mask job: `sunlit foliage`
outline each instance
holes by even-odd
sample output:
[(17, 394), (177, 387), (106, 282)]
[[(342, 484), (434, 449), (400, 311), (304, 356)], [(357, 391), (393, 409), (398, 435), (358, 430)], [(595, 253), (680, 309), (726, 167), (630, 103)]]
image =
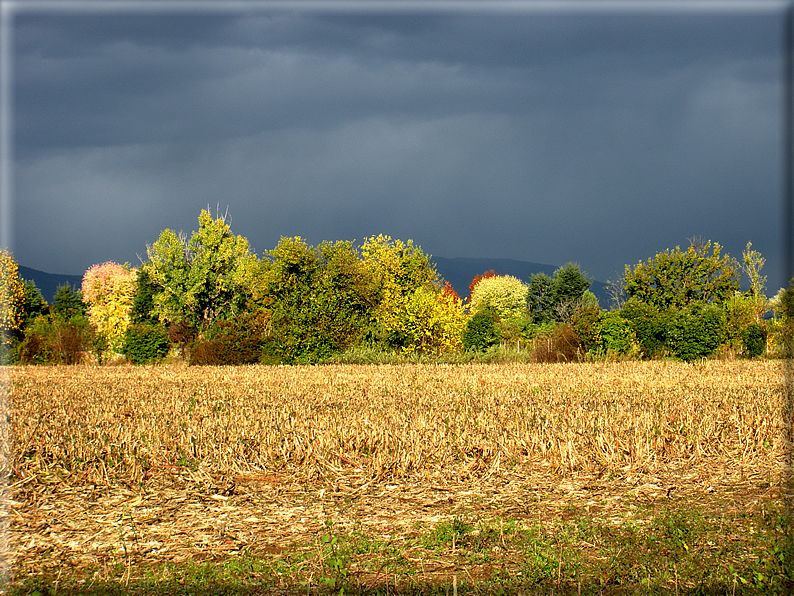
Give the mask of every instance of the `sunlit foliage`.
[(97, 332), (104, 335), (112, 347), (116, 348), (120, 346), (127, 328), (130, 323), (130, 314), (132, 307), (135, 290), (136, 271), (127, 264), (123, 265), (113, 262), (107, 262), (100, 264), (94, 265), (85, 272), (82, 282), (82, 289), (83, 299), (88, 305), (88, 319), (96, 328)]

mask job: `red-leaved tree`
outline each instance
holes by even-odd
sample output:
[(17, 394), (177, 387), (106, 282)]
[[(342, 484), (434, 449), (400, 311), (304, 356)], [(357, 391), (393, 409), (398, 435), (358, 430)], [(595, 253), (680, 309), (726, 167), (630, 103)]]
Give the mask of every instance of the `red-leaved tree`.
[(475, 276), (469, 286), (470, 293), (467, 299), (467, 303), (471, 303), (471, 297), (477, 284), (484, 279), (492, 278), (493, 277), (497, 277), (496, 271), (492, 269), (487, 271), (482, 275)]

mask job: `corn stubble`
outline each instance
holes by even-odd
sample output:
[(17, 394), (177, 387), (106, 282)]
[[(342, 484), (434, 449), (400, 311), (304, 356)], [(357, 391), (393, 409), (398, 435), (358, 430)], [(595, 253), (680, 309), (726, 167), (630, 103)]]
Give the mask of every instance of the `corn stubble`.
[(736, 477), (748, 470), (771, 479), (779, 473), (785, 452), (781, 437), (782, 373), (780, 362), (711, 361), (696, 365), (667, 362), (539, 364), (270, 367), (23, 367), (13, 369), (6, 438), (12, 442), (15, 478), (56, 474), (65, 483), (106, 483), (111, 479), (137, 484), (181, 470), (224, 475), (279, 472), (311, 480), (355, 473), (374, 478), (399, 478), (432, 481), (496, 478), (502, 473), (611, 474), (646, 474), (663, 476), (695, 469), (709, 477)]

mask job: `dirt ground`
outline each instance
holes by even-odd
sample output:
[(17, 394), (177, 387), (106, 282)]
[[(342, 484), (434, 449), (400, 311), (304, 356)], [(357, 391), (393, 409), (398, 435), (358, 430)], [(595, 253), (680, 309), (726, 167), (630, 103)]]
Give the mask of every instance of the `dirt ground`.
[[(586, 511), (596, 518), (621, 520), (638, 515), (638, 505), (680, 503), (725, 512), (746, 510), (760, 503), (778, 499), (773, 465), (768, 470), (736, 471), (719, 475), (703, 469), (680, 470), (663, 477), (563, 477), (537, 467), (529, 473), (521, 467), (482, 478), (464, 477), (465, 470), (439, 475), (433, 482), (375, 478), (356, 473), (338, 474), (332, 479), (302, 480), (292, 476), (271, 474), (216, 477), (201, 471), (173, 468), (141, 487), (122, 484), (83, 485), (56, 478), (17, 478), (5, 493), (7, 570), (12, 581), (43, 573), (66, 576), (107, 574), (107, 567), (122, 564), (134, 574), (159, 563), (221, 560), (244, 551), (278, 556), (301, 545), (310, 547), (330, 524), (338, 531), (361, 532), (399, 546), (415, 535), (457, 517), (470, 520), (515, 519), (549, 524), (572, 511)], [(431, 582), (445, 581), (453, 574), (473, 572), (460, 569), (452, 552), (431, 558), (414, 556), (407, 545), (402, 555), (421, 569), (420, 579)]]

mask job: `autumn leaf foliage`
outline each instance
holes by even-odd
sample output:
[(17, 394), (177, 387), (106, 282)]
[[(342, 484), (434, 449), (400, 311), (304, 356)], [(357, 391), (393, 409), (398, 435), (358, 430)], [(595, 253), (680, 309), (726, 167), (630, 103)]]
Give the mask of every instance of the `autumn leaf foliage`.
[(95, 325), (98, 332), (104, 334), (110, 342), (111, 346), (118, 347), (130, 323), (130, 314), (135, 293), (136, 281), (136, 270), (132, 269), (127, 264), (123, 265), (113, 262), (107, 262), (91, 266), (84, 274), (82, 284), (83, 299), (88, 305), (88, 313), (89, 321)]
[(496, 271), (492, 269), (487, 271), (482, 275), (475, 276), (469, 286), (469, 290), (470, 290), (467, 302), (471, 303), (470, 302), (473, 294), (478, 283), (484, 279), (488, 279), (490, 278), (497, 277)]
[(470, 309), (473, 314), (488, 309), (492, 310), (499, 318), (507, 320), (520, 318), (526, 315), (526, 304), (527, 286), (518, 279), (512, 276), (496, 276), (483, 279), (477, 283), (472, 293), (470, 304)]
[(0, 330), (5, 335), (8, 331), (18, 330), (21, 325), (25, 299), (25, 287), (18, 274), (18, 266), (11, 253), (5, 250), (0, 250)]

